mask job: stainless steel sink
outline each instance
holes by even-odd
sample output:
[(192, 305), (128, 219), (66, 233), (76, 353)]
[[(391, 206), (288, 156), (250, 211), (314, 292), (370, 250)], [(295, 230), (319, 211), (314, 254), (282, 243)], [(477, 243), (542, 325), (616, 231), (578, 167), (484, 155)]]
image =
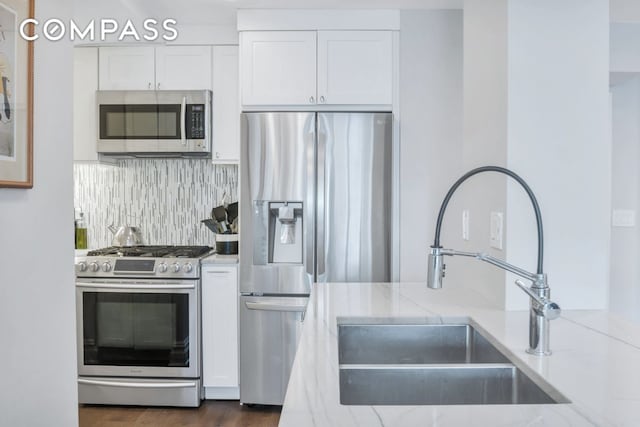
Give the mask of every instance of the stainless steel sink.
[(340, 402), (346, 405), (444, 405), (467, 404), (538, 404), (569, 403), (567, 399), (534, 372), (511, 359), (490, 342), (486, 334), (467, 322), (431, 323), (423, 318), (421, 322), (398, 323), (398, 319), (355, 319), (341, 318), (338, 325), (338, 334), (340, 389)]
[(469, 324), (342, 324), (338, 326), (339, 344), (339, 364), (419, 364), (462, 363), (509, 363), (508, 359), (493, 346)]

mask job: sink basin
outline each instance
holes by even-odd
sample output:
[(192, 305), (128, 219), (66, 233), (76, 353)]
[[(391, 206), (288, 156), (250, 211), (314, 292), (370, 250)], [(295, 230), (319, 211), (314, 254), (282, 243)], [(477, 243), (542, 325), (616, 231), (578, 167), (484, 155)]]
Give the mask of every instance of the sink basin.
[(348, 405), (443, 405), (466, 404), (548, 404), (557, 402), (512, 364), (489, 365), (443, 366), (417, 366), (413, 365), (389, 366), (354, 365), (350, 367), (341, 368), (340, 373), (341, 403)]
[(492, 345), (470, 324), (340, 324), (338, 328), (339, 350), (339, 364), (419, 364), (460, 363), (509, 363), (508, 359)]
[(339, 319), (338, 330), (338, 341), (340, 388), (340, 402), (346, 405), (432, 405), (481, 404), (540, 404), (569, 403), (567, 399), (539, 376), (515, 359), (511, 359), (490, 342), (497, 342), (468, 322), (434, 323), (424, 319), (420, 322), (398, 323), (398, 319), (344, 319)]

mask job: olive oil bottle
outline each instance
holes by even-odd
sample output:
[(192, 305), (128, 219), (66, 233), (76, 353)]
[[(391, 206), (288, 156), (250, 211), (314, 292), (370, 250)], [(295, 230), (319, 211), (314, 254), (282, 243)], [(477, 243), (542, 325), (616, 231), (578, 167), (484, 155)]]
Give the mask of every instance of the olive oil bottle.
[(83, 212), (80, 212), (78, 220), (76, 221), (75, 236), (75, 249), (87, 249), (87, 227)]

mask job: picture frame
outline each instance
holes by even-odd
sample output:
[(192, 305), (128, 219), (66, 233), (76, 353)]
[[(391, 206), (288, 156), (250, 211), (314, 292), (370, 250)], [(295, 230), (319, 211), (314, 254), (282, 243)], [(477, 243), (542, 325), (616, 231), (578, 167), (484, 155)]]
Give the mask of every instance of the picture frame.
[[(34, 17), (34, 0), (0, 0), (0, 187), (29, 189), (33, 187), (33, 41), (28, 41), (21, 37), (19, 26), (25, 19)], [(28, 23), (25, 27), (25, 33), (32, 35), (34, 31), (33, 25)]]

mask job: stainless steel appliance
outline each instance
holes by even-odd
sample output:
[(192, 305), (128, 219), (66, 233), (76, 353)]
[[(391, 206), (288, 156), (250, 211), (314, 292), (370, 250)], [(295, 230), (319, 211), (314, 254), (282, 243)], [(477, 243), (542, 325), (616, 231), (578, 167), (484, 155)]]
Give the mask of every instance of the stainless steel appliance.
[(96, 95), (99, 120), (97, 151), (105, 155), (129, 157), (129, 156), (148, 157), (211, 157), (211, 125), (212, 121), (211, 106), (212, 93), (208, 90), (194, 91), (145, 91), (97, 91)]
[(240, 383), (240, 399), (242, 403), (282, 405), (312, 282), (384, 282), (390, 280), (391, 258), (391, 197), (392, 115), (388, 113), (360, 113), (266, 112), (242, 114), (241, 180), (240, 299), (241, 350)]
[(212, 248), (205, 246), (190, 247), (174, 246), (138, 246), (134, 247), (112, 247), (89, 252), (87, 256), (76, 258), (76, 284), (78, 375), (79, 402), (97, 404), (188, 406), (199, 406), (202, 394), (201, 374), (200, 317), (200, 259), (210, 253)]

